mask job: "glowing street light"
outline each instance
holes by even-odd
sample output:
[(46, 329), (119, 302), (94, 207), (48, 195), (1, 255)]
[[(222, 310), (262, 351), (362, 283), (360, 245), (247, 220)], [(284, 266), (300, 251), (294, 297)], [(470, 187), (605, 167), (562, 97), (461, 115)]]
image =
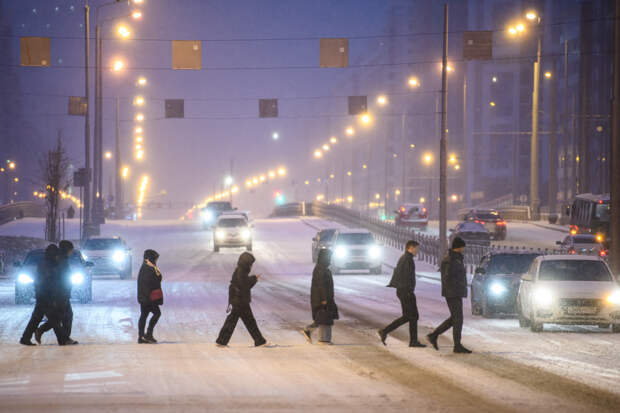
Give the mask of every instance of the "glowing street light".
[(135, 128), (135, 133), (139, 134), (143, 133), (143, 128), (139, 126)]
[(144, 158), (144, 151), (141, 149), (136, 152), (136, 159), (141, 160)]
[(451, 164), (455, 164), (457, 162), (457, 158), (455, 154), (450, 154), (448, 160), (449, 163)]
[(423, 155), (423, 162), (428, 165), (432, 164), (433, 158), (432, 154), (428, 153), (427, 153)]
[(122, 70), (124, 67), (124, 63), (122, 60), (118, 60), (118, 59), (113, 62), (113, 67), (112, 65), (113, 70), (117, 72)]
[(334, 136), (333, 135), (330, 139), (330, 143), (333, 145), (337, 143), (338, 141), (338, 139)]
[(8, 168), (12, 170), (14, 170), (16, 167), (16, 163), (14, 161), (10, 161), (8, 164)]
[(136, 96), (134, 100), (134, 105), (140, 106), (144, 105), (145, 101), (143, 97), (141, 96)]
[(111, 159), (112, 157), (112, 153), (109, 151), (105, 152), (105, 155), (104, 155), (106, 159)]
[(129, 175), (129, 168), (125, 166), (125, 167), (122, 168), (121, 173), (122, 178), (127, 178)]
[(383, 106), (387, 104), (387, 97), (383, 95), (379, 95), (377, 99), (377, 103), (381, 106)]
[(334, 179), (335, 177), (336, 176), (332, 173), (331, 175), (330, 173), (330, 179)]
[(360, 119), (361, 123), (365, 125), (369, 125), (372, 121), (372, 118), (370, 114), (366, 113), (362, 115), (361, 115)]
[(143, 4), (144, 2), (144, 0), (133, 0), (133, 3), (136, 4)]
[(355, 133), (355, 131), (353, 127), (349, 126), (350, 127), (347, 127), (345, 131), (346, 135), (351, 136), (353, 136)]
[(420, 84), (419, 80), (415, 77), (410, 77), (408, 80), (408, 85), (411, 87), (416, 87), (420, 86)]
[(131, 16), (132, 18), (137, 20), (142, 18), (142, 12), (138, 10), (136, 10), (132, 12)]
[(272, 137), (273, 140), (278, 140), (279, 138), (279, 133), (277, 132), (273, 132)]
[(136, 142), (138, 143), (142, 143), (143, 141), (143, 137), (141, 136), (137, 136), (136, 138)]
[(128, 27), (123, 25), (119, 25), (121, 26), (118, 26), (117, 31), (118, 35), (122, 37), (123, 38), (128, 38), (131, 34), (131, 33)]
[(326, 144), (325, 143), (322, 147), (322, 148), (324, 151), (328, 151), (330, 150), (330, 146)]
[(496, 105), (496, 103), (494, 101), (490, 101), (492, 102), (489, 102), (489, 106), (491, 107), (495, 107)]
[(527, 20), (533, 21), (539, 18), (536, 12), (534, 11), (528, 11), (525, 16)]
[(226, 176), (224, 180), (224, 183), (226, 187), (231, 186), (233, 184), (234, 180), (232, 176)]
[(550, 71), (546, 71), (544, 74), (545, 78), (550, 79), (552, 77), (552, 73)]
[(146, 86), (147, 82), (147, 79), (144, 77), (139, 77), (137, 81), (137, 84), (140, 86)]
[(286, 169), (284, 167), (280, 167), (278, 170), (278, 175), (281, 176), (285, 176), (286, 174)]
[(316, 149), (314, 153), (314, 157), (318, 159), (322, 157), (322, 153), (321, 150)]
[(142, 113), (138, 113), (136, 116), (136, 121), (142, 122), (144, 119), (144, 115)]
[(348, 176), (352, 176), (352, 171), (348, 171), (347, 174)]
[(276, 176), (276, 172), (272, 171), (269, 171), (268, 174), (269, 178), (275, 178)]

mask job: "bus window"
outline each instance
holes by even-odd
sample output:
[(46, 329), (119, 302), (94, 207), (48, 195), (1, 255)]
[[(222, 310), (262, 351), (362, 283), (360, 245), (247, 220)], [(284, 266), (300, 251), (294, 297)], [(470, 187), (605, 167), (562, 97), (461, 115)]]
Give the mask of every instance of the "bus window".
[(606, 222), (610, 221), (610, 205), (608, 204), (597, 204), (595, 208), (595, 211), (594, 218), (600, 221)]

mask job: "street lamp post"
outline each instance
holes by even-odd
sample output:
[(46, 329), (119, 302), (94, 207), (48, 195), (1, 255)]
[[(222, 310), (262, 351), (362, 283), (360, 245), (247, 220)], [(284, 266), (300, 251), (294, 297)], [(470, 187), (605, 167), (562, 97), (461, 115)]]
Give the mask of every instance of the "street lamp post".
[(123, 215), (123, 204), (124, 206), (122, 183), (121, 158), (120, 139), (120, 131), (119, 108), (120, 104), (119, 97), (116, 97), (115, 106), (116, 121), (115, 136), (115, 214), (117, 219), (122, 219)]
[(533, 219), (538, 219), (540, 211), (539, 180), (539, 154), (538, 131), (538, 110), (539, 94), (540, 72), (541, 46), (540, 32), (537, 37), (537, 56), (533, 68), (533, 76), (532, 109), (531, 157), (530, 172), (530, 207)]
[[(90, 224), (90, 182), (91, 177), (90, 154), (90, 127), (89, 76), (90, 46), (90, 8), (86, 2), (85, 9), (85, 99), (87, 103), (87, 109), (85, 113), (85, 162), (86, 178), (83, 183), (84, 185), (84, 210), (83, 225), (85, 226)], [(83, 227), (81, 230), (80, 238), (83, 239), (85, 235), (85, 231)]]

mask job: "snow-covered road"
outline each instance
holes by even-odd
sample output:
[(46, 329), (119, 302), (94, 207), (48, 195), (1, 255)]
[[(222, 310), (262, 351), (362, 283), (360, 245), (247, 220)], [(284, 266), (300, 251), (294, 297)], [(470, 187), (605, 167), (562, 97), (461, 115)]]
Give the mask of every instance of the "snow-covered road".
[[(225, 317), (228, 282), (240, 250), (211, 251), (211, 235), (188, 222), (168, 221), (106, 223), (103, 233), (123, 235), (138, 256), (147, 246), (161, 252), (160, 267), (163, 273), (165, 302), (156, 332), (160, 345), (136, 345), (138, 309), (135, 282), (110, 277), (94, 280), (93, 304), (74, 304), (74, 338), (81, 342), (78, 346), (56, 347), (52, 335), (44, 336), (44, 346), (29, 348), (16, 344), (33, 307), (13, 304), (13, 288), (10, 280), (0, 280), (0, 411), (149, 411), (157, 407), (167, 411), (485, 411), (616, 411), (620, 403), (620, 336), (594, 327), (547, 327), (540, 335), (518, 327), (517, 320), (472, 318), (468, 301), (465, 305), (464, 343), (476, 352), (471, 355), (452, 355), (450, 334), (440, 338), (440, 351), (408, 348), (407, 328), (402, 328), (389, 338), (387, 348), (380, 344), (375, 330), (399, 315), (400, 307), (393, 290), (384, 287), (390, 275), (350, 274), (335, 276), (336, 298), (342, 316), (334, 328), (334, 346), (308, 345), (297, 330), (309, 322), (310, 246), (315, 226), (326, 225), (321, 220), (274, 219), (256, 221), (254, 251), (257, 261), (254, 271), (264, 275), (253, 291), (253, 309), (265, 338), (279, 345), (274, 348), (254, 348), (241, 322), (228, 349), (217, 348), (213, 342)], [(448, 315), (437, 281), (421, 277), (417, 287), (421, 337)], [(36, 219), (0, 226), (0, 235), (40, 233), (42, 222)], [(419, 272), (431, 272), (435, 269), (418, 262)], [(392, 260), (399, 252), (388, 250), (385, 259)]]

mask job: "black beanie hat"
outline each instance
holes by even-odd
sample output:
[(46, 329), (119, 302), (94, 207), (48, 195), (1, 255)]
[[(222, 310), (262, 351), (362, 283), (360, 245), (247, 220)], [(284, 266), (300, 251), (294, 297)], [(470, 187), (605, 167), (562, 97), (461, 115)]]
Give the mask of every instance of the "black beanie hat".
[(453, 240), (452, 245), (452, 249), (455, 249), (465, 247), (466, 245), (465, 241), (461, 238), (459, 237), (455, 237)]
[(148, 249), (144, 251), (144, 255), (143, 256), (145, 260), (147, 259), (153, 263), (159, 258), (159, 254), (155, 251), (151, 249)]

